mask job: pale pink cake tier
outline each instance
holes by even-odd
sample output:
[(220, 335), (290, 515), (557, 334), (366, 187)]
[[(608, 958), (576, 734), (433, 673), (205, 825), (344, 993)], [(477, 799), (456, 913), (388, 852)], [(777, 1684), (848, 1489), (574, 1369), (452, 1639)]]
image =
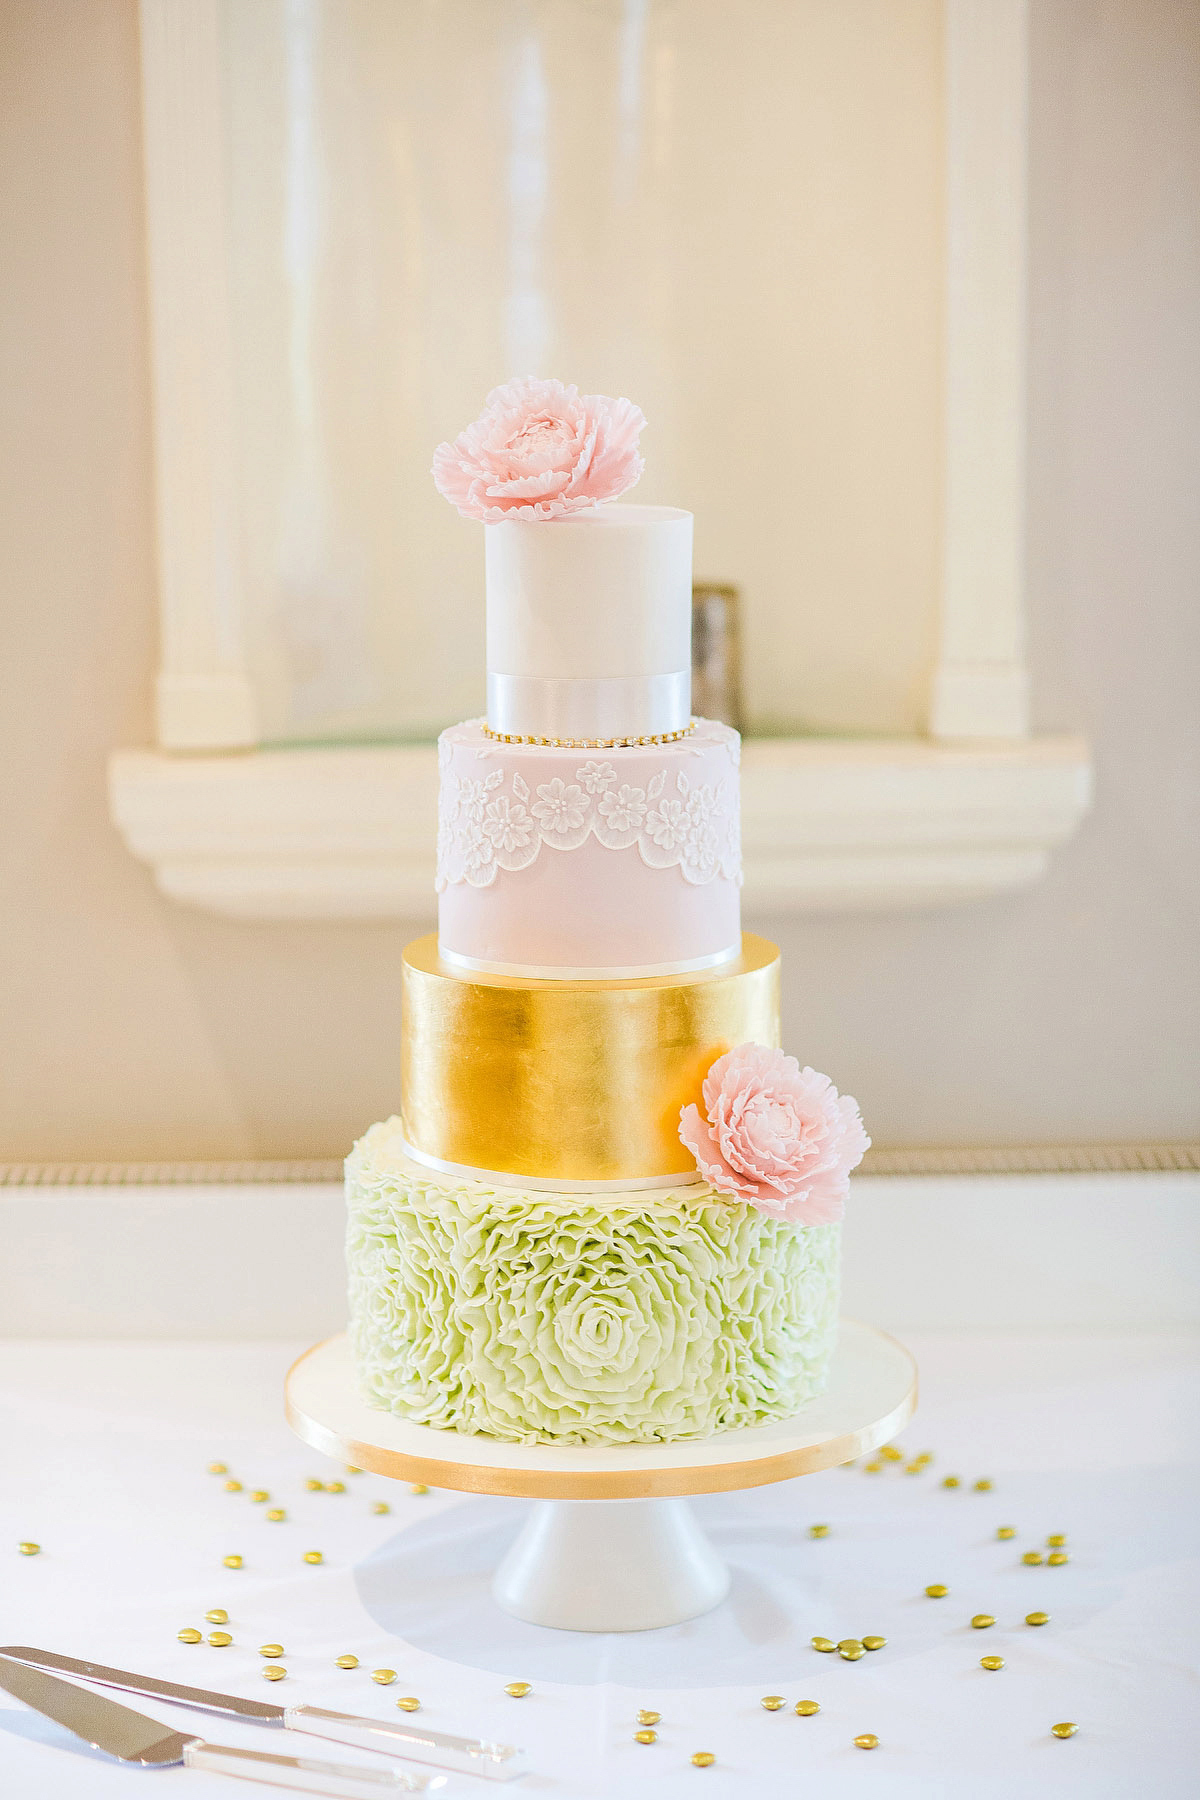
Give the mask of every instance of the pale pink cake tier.
[(499, 743), (474, 722), (452, 727), (439, 740), (440, 777), (438, 875), (440, 948), (443, 956), (503, 972), (567, 979), (675, 972), (714, 964), (740, 949), (739, 739), (724, 725), (698, 720), (695, 731), (675, 743), (611, 749), (581, 749)]

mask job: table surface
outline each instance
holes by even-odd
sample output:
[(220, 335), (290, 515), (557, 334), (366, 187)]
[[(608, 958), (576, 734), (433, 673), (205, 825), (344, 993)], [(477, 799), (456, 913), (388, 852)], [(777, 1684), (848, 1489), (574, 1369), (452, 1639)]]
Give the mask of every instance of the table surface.
[[(923, 1473), (858, 1465), (693, 1504), (735, 1574), (730, 1602), (708, 1617), (652, 1634), (582, 1637), (508, 1620), (489, 1599), (490, 1571), (524, 1517), (525, 1501), (408, 1490), (379, 1476), (348, 1474), (290, 1436), (282, 1416), (282, 1378), (303, 1344), (0, 1343), (3, 1637), (202, 1686), (388, 1717), (396, 1694), (418, 1694), (430, 1726), (517, 1741), (531, 1752), (534, 1774), (504, 1791), (458, 1777), (446, 1791), (587, 1800), (607, 1795), (793, 1797), (808, 1782), (825, 1796), (950, 1797), (1191, 1795), (1200, 1743), (1196, 1458), (1200, 1352), (1194, 1338), (914, 1338), (923, 1397), (903, 1447), (934, 1454)], [(121, 1800), (160, 1785), (199, 1800), (270, 1791), (180, 1769), (158, 1774), (118, 1767), (0, 1693), (0, 1790), (7, 1800)], [(252, 1748), (284, 1749), (281, 1736), (135, 1700), (172, 1725)], [(181, 1646), (175, 1635), (218, 1605), (229, 1610), (232, 1647)], [(886, 1635), (887, 1647), (854, 1663), (813, 1652), (809, 1638)], [(1065, 1567), (1024, 1567), (1021, 1554), (1064, 1531), (1071, 1559)], [(289, 1679), (270, 1687), (260, 1676), (259, 1643), (282, 1642)], [(655, 1746), (633, 1742), (639, 1706), (662, 1712)], [(249, 1492), (261, 1486), (288, 1517), (273, 1524)], [(1080, 1726), (1069, 1742), (1050, 1737), (1050, 1724), (1069, 1718)], [(345, 1483), (342, 1494), (306, 1490), (313, 1477)], [(516, 1677), (534, 1685), (520, 1702), (502, 1691)], [(795, 1716), (797, 1698), (820, 1701), (817, 1717)], [(395, 1687), (372, 1684), (376, 1667), (398, 1671)], [(223, 1459), (243, 1491), (206, 1470)], [(689, 1765), (697, 1749), (718, 1758), (706, 1771)], [(1033, 1609), (1052, 1615), (1041, 1630), (1022, 1623)], [(880, 1738), (873, 1753), (852, 1745), (862, 1731)], [(353, 1673), (332, 1666), (347, 1651), (361, 1659)], [(785, 1710), (765, 1712), (764, 1694), (785, 1696)], [(997, 1674), (979, 1667), (989, 1652), (1006, 1660)], [(22, 1539), (39, 1541), (40, 1556), (17, 1555)], [(971, 1629), (976, 1613), (995, 1615), (993, 1628)], [(934, 1581), (950, 1588), (943, 1600), (924, 1597)]]

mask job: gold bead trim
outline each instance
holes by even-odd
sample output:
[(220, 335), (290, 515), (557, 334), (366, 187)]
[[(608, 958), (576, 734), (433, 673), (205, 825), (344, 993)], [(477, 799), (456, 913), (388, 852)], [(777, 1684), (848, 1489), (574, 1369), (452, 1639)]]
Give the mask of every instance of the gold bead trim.
[(506, 734), (495, 731), (484, 721), (480, 727), (484, 735), (493, 741), (510, 745), (579, 750), (611, 749), (659, 746), (683, 740), (694, 733), (697, 727), (697, 720), (693, 717), (687, 726), (675, 732), (614, 738), (558, 738), (516, 734)]

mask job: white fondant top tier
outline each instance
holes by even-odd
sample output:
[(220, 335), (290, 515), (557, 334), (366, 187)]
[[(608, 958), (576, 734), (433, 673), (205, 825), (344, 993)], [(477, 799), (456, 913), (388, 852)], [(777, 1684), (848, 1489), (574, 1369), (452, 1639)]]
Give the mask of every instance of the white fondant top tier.
[(684, 729), (690, 716), (690, 675), (692, 514), (675, 508), (609, 504), (553, 521), (510, 521), (486, 525), (488, 723), (495, 732), (534, 737), (608, 738), (659, 735)]

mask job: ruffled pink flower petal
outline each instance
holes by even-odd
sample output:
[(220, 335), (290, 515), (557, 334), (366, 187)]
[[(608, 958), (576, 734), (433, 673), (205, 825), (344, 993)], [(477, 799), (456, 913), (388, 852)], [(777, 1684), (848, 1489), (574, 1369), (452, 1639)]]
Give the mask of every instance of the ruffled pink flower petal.
[(491, 523), (510, 518), (549, 520), (613, 499), (636, 483), (644, 468), (637, 442), (645, 423), (641, 410), (625, 398), (581, 394), (557, 381), (520, 376), (489, 394), (483, 413), (452, 442), (443, 443), (435, 450), (432, 471), (437, 488), (463, 516)]

